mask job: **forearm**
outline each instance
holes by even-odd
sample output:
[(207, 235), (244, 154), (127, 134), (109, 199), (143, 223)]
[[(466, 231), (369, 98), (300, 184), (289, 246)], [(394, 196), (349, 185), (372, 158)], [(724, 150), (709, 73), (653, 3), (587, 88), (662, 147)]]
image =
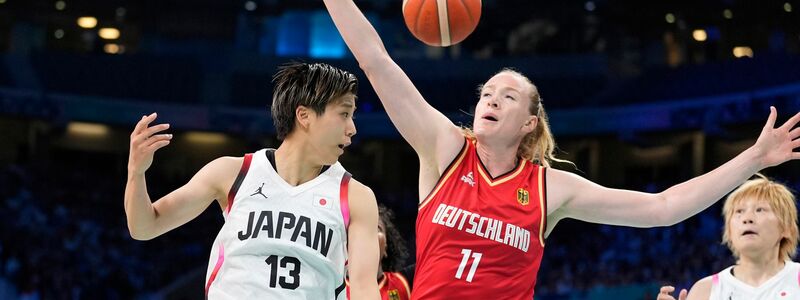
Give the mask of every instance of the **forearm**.
[(721, 166), (705, 174), (669, 188), (660, 194), (664, 204), (662, 212), (666, 212), (664, 221), (666, 225), (672, 225), (685, 219), (707, 208), (747, 180), (754, 174), (764, 167), (759, 156), (752, 146)]
[(355, 278), (350, 277), (350, 299), (358, 300), (367, 299), (373, 300), (374, 299), (380, 299), (379, 288), (375, 279), (374, 276), (371, 277), (355, 280)]
[(336, 26), (348, 47), (351, 51), (363, 69), (367, 69), (371, 66), (380, 65), (379, 60), (388, 56), (382, 41), (376, 31), (352, 0), (323, 0)]
[(153, 237), (149, 232), (155, 222), (156, 216), (151, 200), (147, 192), (146, 182), (144, 174), (129, 174), (125, 189), (124, 203), (128, 226), (131, 235), (134, 239), (141, 240), (147, 240)]

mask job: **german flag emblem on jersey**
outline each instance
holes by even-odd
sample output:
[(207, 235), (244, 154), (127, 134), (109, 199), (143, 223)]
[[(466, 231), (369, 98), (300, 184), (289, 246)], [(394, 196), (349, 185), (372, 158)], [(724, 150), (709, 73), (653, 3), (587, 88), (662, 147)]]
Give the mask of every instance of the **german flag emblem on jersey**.
[(529, 203), (529, 191), (525, 190), (527, 189), (519, 188), (517, 191), (517, 200), (520, 204), (524, 205), (528, 205)]
[(400, 298), (399, 293), (397, 289), (392, 289), (394, 290), (389, 290), (387, 294), (388, 294), (388, 299), (391, 300), (400, 300)]

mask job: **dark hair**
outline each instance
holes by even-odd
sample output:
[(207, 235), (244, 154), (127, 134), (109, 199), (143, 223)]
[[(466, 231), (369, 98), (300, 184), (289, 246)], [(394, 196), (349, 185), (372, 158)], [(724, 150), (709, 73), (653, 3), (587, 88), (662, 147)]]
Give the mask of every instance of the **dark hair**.
[(279, 67), (277, 72), (273, 77), (274, 88), (271, 112), (278, 139), (282, 140), (294, 129), (296, 108), (300, 106), (311, 108), (318, 115), (323, 114), (326, 106), (333, 100), (349, 93), (355, 95), (358, 89), (358, 82), (356, 77), (351, 73), (323, 63), (311, 63), (292, 62)]
[(401, 271), (405, 266), (404, 264), (409, 254), (405, 245), (405, 241), (402, 237), (399, 232), (393, 224), (394, 214), (391, 209), (379, 204), (379, 215), (380, 221), (384, 224), (386, 243), (386, 258), (381, 260), (381, 266), (384, 271), (397, 272)]

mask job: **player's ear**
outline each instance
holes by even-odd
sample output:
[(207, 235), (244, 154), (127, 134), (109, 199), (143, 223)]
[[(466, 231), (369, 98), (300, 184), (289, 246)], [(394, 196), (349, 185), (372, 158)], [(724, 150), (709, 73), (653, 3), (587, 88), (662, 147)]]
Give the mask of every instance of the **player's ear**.
[(308, 129), (309, 126), (311, 121), (311, 116), (313, 113), (310, 108), (301, 105), (296, 108), (295, 113), (295, 118), (300, 127), (304, 129)]
[(531, 115), (528, 119), (523, 125), (522, 129), (525, 134), (532, 132), (533, 132), (538, 124), (538, 117), (536, 116)]

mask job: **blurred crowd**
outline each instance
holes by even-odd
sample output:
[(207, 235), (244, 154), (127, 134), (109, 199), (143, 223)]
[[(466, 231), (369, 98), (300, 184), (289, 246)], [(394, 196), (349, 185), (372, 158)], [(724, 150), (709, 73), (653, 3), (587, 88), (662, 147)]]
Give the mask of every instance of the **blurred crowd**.
[[(179, 229), (147, 242), (134, 241), (128, 234), (123, 207), (123, 199), (125, 168), (111, 159), (98, 158), (86, 153), (70, 153), (71, 158), (20, 164), (8, 164), (0, 168), (0, 295), (15, 295), (21, 299), (127, 299), (152, 293), (179, 279), (189, 272), (206, 268), (210, 244), (223, 220), (214, 204), (197, 219)], [(562, 221), (548, 240), (537, 286), (537, 298), (550, 299), (579, 295), (596, 288), (632, 285), (653, 285), (667, 283), (687, 287), (693, 282), (732, 263), (730, 252), (720, 243), (722, 226), (719, 203), (692, 218), (669, 228), (639, 229), (590, 224), (568, 220)], [(389, 192), (376, 189), (379, 199), (396, 211), (398, 228), (413, 250), (414, 193)], [(180, 180), (153, 173), (147, 178), (151, 183), (150, 195), (161, 195), (181, 184)], [(653, 183), (637, 188), (646, 191), (668, 187)], [(800, 189), (800, 181), (787, 182), (796, 190)]]

